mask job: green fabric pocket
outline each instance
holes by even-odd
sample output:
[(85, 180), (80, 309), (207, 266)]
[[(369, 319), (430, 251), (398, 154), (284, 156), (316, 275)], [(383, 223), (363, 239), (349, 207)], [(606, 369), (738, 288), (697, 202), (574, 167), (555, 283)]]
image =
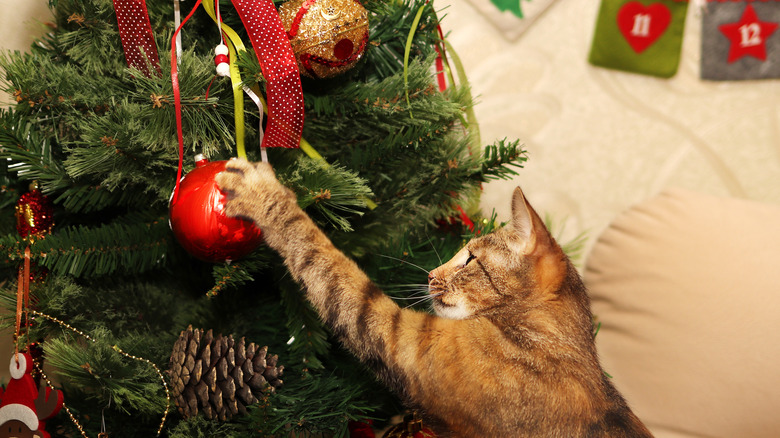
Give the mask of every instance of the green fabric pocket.
[(667, 78), (673, 76), (678, 70), (685, 21), (688, 5), (688, 1), (660, 0), (602, 0), (597, 20), (589, 57), (589, 62), (594, 65), (624, 71)]

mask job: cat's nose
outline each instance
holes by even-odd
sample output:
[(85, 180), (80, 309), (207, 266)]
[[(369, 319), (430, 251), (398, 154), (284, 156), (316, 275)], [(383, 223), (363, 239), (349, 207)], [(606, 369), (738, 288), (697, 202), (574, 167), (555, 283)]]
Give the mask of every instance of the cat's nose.
[(433, 271), (430, 271), (428, 275), (428, 281), (430, 282), (434, 280), (435, 279), (435, 275)]

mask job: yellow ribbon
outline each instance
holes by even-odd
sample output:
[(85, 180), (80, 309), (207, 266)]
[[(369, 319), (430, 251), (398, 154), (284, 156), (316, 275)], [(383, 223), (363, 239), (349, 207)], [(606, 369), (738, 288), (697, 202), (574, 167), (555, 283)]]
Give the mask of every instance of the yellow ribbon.
[[(234, 100), (234, 115), (236, 135), (236, 145), (238, 157), (246, 159), (244, 116), (244, 109), (243, 92), (240, 73), (236, 61), (238, 51), (245, 51), (246, 49), (238, 34), (231, 28), (227, 25), (223, 23), (221, 26), (223, 33), (227, 38), (226, 45), (229, 51), (229, 68)], [(216, 24), (220, 24), (216, 16), (213, 2), (209, 1), (204, 1), (203, 7)]]

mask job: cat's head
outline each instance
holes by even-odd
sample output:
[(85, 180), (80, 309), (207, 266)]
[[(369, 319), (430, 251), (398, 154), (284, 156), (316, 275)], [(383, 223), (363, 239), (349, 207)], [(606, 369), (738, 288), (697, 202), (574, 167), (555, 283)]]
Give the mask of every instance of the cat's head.
[(432, 271), (429, 276), (429, 291), (433, 299), (433, 308), (439, 316), (452, 319), (460, 319), (505, 312), (507, 306), (517, 309), (545, 300), (554, 299), (554, 295), (566, 273), (567, 264), (565, 256), (550, 234), (540, 217), (528, 203), (519, 187), (514, 190), (512, 201), (512, 218), (508, 224), (495, 232), (469, 241), (451, 260)]

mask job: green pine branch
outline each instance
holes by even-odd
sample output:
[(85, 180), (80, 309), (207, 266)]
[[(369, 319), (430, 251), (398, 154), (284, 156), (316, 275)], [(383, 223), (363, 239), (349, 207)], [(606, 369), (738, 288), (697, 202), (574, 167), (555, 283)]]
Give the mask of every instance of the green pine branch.
[(91, 1), (63, 0), (58, 0), (54, 11), (55, 31), (48, 34), (43, 39), (46, 48), (59, 54), (59, 60), (72, 64), (76, 64), (94, 76), (102, 76), (107, 71), (119, 71), (125, 67), (123, 54), (118, 32), (115, 25), (116, 17), (114, 11), (109, 2), (102, 0)]
[[(75, 213), (88, 213), (102, 210), (111, 206), (137, 207), (150, 204), (147, 189), (158, 187), (164, 190), (158, 196), (165, 200), (170, 190), (167, 186), (162, 187), (158, 180), (151, 186), (147, 185), (149, 179), (141, 180), (143, 191), (135, 190), (112, 190), (103, 185), (74, 179), (74, 175), (69, 175), (62, 161), (60, 152), (55, 152), (56, 146), (47, 138), (42, 136), (40, 131), (18, 112), (0, 110), (0, 158), (5, 158), (8, 171), (14, 174), (21, 181), (37, 181), (43, 193), (53, 196), (54, 203), (62, 205), (66, 210)], [(77, 178), (81, 170), (76, 168), (74, 173)], [(105, 138), (106, 143), (114, 142), (112, 138)]]
[(307, 375), (291, 383), (287, 383), (285, 390), (281, 390), (269, 395), (267, 401), (252, 407), (250, 412), (253, 428), (261, 437), (284, 436), (298, 436), (302, 434), (309, 436), (320, 436), (320, 434), (342, 438), (349, 437), (348, 424), (349, 420), (366, 420), (370, 412), (380, 407), (376, 401), (367, 401), (371, 398), (378, 399), (365, 394), (367, 388), (355, 384), (354, 380), (332, 375)]
[(160, 380), (153, 367), (142, 361), (135, 361), (120, 354), (114, 347), (115, 343), (106, 330), (91, 332), (90, 337), (96, 341), (85, 343), (78, 335), (71, 336), (70, 340), (61, 337), (47, 340), (45, 346), (47, 353), (47, 362), (57, 369), (58, 374), (65, 383), (65, 387), (70, 393), (79, 392), (77, 388), (95, 388), (99, 391), (84, 393), (85, 398), (105, 407), (109, 402), (122, 412), (144, 415), (152, 415), (162, 413), (166, 403), (164, 389)]
[(287, 318), (287, 332), (289, 333), (288, 350), (289, 366), (294, 369), (313, 370), (324, 369), (322, 360), (328, 353), (331, 347), (328, 332), (323, 325), (316, 311), (306, 300), (299, 286), (293, 283), (288, 279), (279, 285), (281, 292), (281, 298)]
[(482, 166), (482, 178), (486, 181), (498, 179), (509, 179), (518, 174), (513, 168), (522, 168), (528, 158), (527, 153), (520, 144), (519, 140), (509, 141), (506, 139), (498, 140), (494, 145), (489, 145), (484, 148), (484, 160)]
[(62, 191), (54, 200), (54, 204), (61, 204), (66, 211), (75, 215), (86, 213), (100, 212), (116, 205), (128, 211), (132, 211), (153, 205), (162, 199), (151, 198), (147, 191), (148, 187), (137, 187), (127, 186), (121, 190), (109, 190), (105, 186), (88, 184), (73, 183)]
[(433, 3), (423, 0), (403, 0), (383, 2), (375, 1), (366, 2), (366, 8), (374, 14), (369, 20), (369, 33), (372, 43), (365, 55), (365, 62), (362, 74), (366, 76), (381, 79), (395, 75), (403, 71), (407, 37), (412, 29), (413, 22), (418, 11), (422, 6), (423, 10), (411, 49), (414, 58), (428, 58), (434, 51), (434, 45), (441, 41), (436, 30), (438, 23)]
[(227, 263), (214, 264), (212, 270), (212, 274), (215, 284), (206, 294), (206, 296), (215, 296), (226, 290), (235, 289), (253, 281), (255, 274), (269, 268), (271, 256), (267, 250), (260, 249), (238, 261)]
[(347, 232), (353, 229), (350, 223), (351, 218), (361, 216), (373, 194), (366, 181), (355, 172), (349, 171), (339, 166), (329, 166), (319, 161), (301, 157), (293, 168), (292, 172), (284, 176), (285, 183), (298, 192), (298, 201), (300, 206), (321, 217), (336, 229)]
[[(118, 349), (130, 355), (149, 360), (161, 370), (166, 368), (171, 346), (179, 332), (171, 329), (193, 321), (193, 316), (200, 314), (204, 300), (199, 303), (184, 299), (177, 291), (176, 279), (161, 277), (116, 277), (104, 278), (91, 283), (49, 273), (45, 280), (31, 283), (31, 293), (34, 309), (47, 317), (32, 316), (33, 323), (19, 340), (22, 347), (29, 341), (41, 341), (49, 375), (64, 392), (69, 407), (92, 436), (100, 432), (100, 423), (92, 413), (95, 407), (107, 408), (103, 412), (110, 430), (123, 430), (122, 424), (132, 417), (135, 424), (127, 425), (126, 433), (135, 436), (146, 435), (157, 427), (165, 405), (165, 391), (160, 377), (148, 362), (131, 358), (119, 353)], [(0, 304), (4, 309), (2, 327), (7, 329), (13, 326), (16, 303), (16, 285), (8, 282), (0, 290)], [(61, 425), (68, 430), (74, 426), (65, 419)]]
[[(196, 52), (203, 49), (195, 46), (184, 51), (180, 60), (178, 80), (181, 96), (182, 121), (185, 149), (186, 153), (203, 153), (210, 157), (229, 154), (234, 143), (233, 110), (233, 101), (230, 80), (226, 78), (215, 77), (213, 60), (210, 56), (204, 57)], [(137, 142), (142, 145), (147, 144), (152, 149), (165, 149), (178, 155), (177, 130), (174, 115), (174, 101), (170, 70), (170, 58), (162, 55), (160, 64), (163, 74), (159, 77), (139, 77), (135, 75), (126, 77), (126, 81), (135, 86), (127, 93), (131, 101), (142, 105), (142, 111), (135, 116), (146, 128), (138, 133)], [(248, 124), (244, 127), (253, 133), (254, 128)]]
[(197, 416), (185, 419), (171, 426), (167, 430), (167, 436), (170, 438), (211, 438), (215, 437), (226, 438), (233, 438), (246, 437), (245, 431), (246, 425), (241, 422), (223, 422), (216, 420), (209, 420), (202, 416)]
[(26, 181), (38, 180), (41, 190), (45, 193), (51, 193), (69, 186), (72, 182), (68, 177), (63, 167), (55, 155), (51, 141), (41, 135), (35, 124), (18, 112), (0, 109), (0, 158), (6, 161), (8, 171), (14, 173), (19, 180)]
[[(138, 274), (161, 268), (171, 262), (169, 254), (172, 237), (166, 219), (155, 219), (147, 221), (118, 221), (96, 227), (70, 227), (62, 229), (35, 241), (30, 245), (32, 257), (38, 264), (52, 271), (53, 275), (68, 275), (78, 277), (88, 277), (132, 273)], [(23, 249), (26, 244), (18, 235), (8, 235), (0, 238), (0, 252), (6, 253), (8, 262), (17, 262), (23, 258)]]
[(387, 154), (393, 153), (401, 147), (417, 149), (424, 146), (429, 138), (444, 135), (448, 129), (458, 122), (462, 110), (471, 104), (462, 91), (457, 89), (440, 94), (431, 83), (430, 68), (434, 58), (429, 58), (411, 60), (408, 72), (408, 82), (411, 106), (407, 105), (404, 94), (404, 78), (401, 72), (380, 81), (371, 80), (360, 83), (345, 83), (341, 87), (333, 89), (326, 95), (306, 95), (307, 117), (304, 134), (324, 155), (341, 150), (346, 145), (362, 147), (367, 155), (354, 168), (362, 170), (366, 164)]

